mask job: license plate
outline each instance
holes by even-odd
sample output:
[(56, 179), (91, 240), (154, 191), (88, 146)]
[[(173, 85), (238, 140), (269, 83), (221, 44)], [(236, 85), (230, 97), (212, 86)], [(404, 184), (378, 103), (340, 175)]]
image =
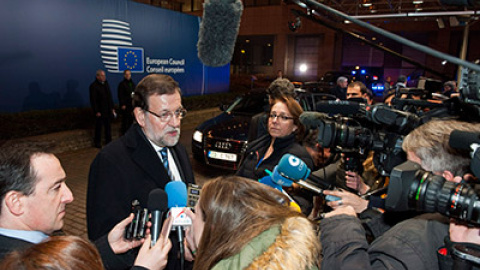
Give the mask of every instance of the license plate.
[(224, 160), (234, 162), (238, 161), (237, 160), (237, 156), (236, 154), (226, 153), (214, 151), (209, 151), (208, 153), (208, 157), (214, 159)]

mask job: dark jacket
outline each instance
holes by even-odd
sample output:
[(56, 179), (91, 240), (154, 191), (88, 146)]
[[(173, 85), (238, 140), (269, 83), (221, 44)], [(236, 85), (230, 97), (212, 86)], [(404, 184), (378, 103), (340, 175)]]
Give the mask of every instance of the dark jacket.
[(96, 80), (90, 85), (89, 91), (90, 93), (90, 101), (92, 109), (96, 115), (99, 111), (103, 116), (111, 115), (113, 110), (114, 106), (110, 89), (109, 85), (107, 81), (103, 84)]
[(268, 134), (248, 143), (244, 158), (236, 175), (256, 180), (268, 175), (265, 171), (267, 169), (273, 172), (273, 168), (278, 164), (283, 155), (289, 153), (296, 156), (305, 162), (305, 163), (311, 170), (313, 167), (313, 160), (305, 148), (295, 141), (295, 133), (275, 140), (273, 148), (274, 148), (273, 153), (266, 159), (261, 161), (260, 165), (256, 167), (260, 160), (265, 154), (271, 142), (272, 137)]
[(444, 239), (448, 234), (449, 225), (436, 220), (431, 220), (420, 218), (416, 218), (407, 220), (398, 224), (377, 239), (369, 246), (365, 237), (365, 232), (358, 218), (345, 215), (340, 215), (322, 220), (321, 225), (321, 242), (323, 250), (323, 254), (322, 269), (407, 269), (424, 270), (439, 269), (437, 255), (437, 250), (443, 246)]
[[(97, 155), (90, 167), (87, 198), (87, 221), (89, 238), (93, 240), (107, 233), (119, 222), (130, 214), (132, 201), (137, 199), (142, 207), (147, 207), (149, 192), (154, 189), (159, 188), (163, 189), (170, 180), (166, 170), (157, 154), (149, 142), (138, 124), (134, 124), (124, 136), (108, 145)], [(180, 173), (181, 179), (186, 183), (194, 183), (194, 175), (188, 154), (182, 145), (178, 144), (170, 149)]]
[[(89, 239), (94, 240), (107, 233), (119, 222), (130, 214), (132, 200), (138, 200), (141, 206), (146, 208), (148, 204), (148, 197), (151, 190), (158, 188), (163, 189), (170, 180), (168, 174), (159, 157), (138, 124), (133, 124), (124, 136), (108, 145), (100, 151), (92, 163), (90, 169), (87, 196), (87, 223)], [(181, 178), (186, 184), (194, 182), (193, 170), (187, 153), (181, 143), (169, 148), (173, 156)], [(169, 255), (169, 262), (166, 269), (176, 269), (178, 260), (176, 260), (177, 241), (172, 241), (174, 245)], [(133, 263), (134, 255), (129, 262)]]
[(343, 88), (338, 85), (336, 85), (330, 92), (331, 94), (336, 96), (336, 98), (342, 100), (346, 100), (346, 96), (347, 88)]
[(120, 108), (122, 106), (126, 106), (126, 111), (130, 111), (133, 109), (132, 100), (132, 93), (134, 92), (135, 88), (135, 84), (132, 80), (128, 80), (124, 79), (118, 86), (118, 96)]

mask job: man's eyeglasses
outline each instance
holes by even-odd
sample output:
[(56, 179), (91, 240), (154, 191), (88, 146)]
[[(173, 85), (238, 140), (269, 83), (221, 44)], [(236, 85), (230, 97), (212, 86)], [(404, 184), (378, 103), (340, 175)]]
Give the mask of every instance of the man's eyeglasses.
[(290, 117), (283, 115), (278, 115), (274, 113), (273, 113), (269, 115), (269, 119), (270, 117), (273, 121), (276, 117), (277, 118), (282, 121), (285, 122), (288, 120), (293, 119), (294, 119), (294, 117)]
[(181, 119), (185, 117), (187, 112), (187, 110), (183, 108), (180, 108), (173, 112), (171, 111), (166, 111), (159, 114), (153, 112), (147, 109), (146, 111), (150, 113), (160, 119), (161, 122), (168, 122), (174, 116)]

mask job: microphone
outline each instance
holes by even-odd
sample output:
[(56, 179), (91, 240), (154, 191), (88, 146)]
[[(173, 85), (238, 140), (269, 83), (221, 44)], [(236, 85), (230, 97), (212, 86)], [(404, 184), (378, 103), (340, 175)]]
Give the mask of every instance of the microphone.
[(151, 220), (152, 224), (151, 229), (151, 248), (155, 245), (159, 237), (163, 221), (162, 220), (163, 213), (165, 213), (168, 209), (168, 199), (167, 194), (164, 190), (160, 189), (154, 189), (149, 193), (148, 202), (148, 208), (151, 213)]
[[(284, 190), (283, 190), (282, 186), (272, 181), (272, 177), (273, 176), (269, 175), (257, 180), (261, 183), (268, 186), (278, 190), (284, 194), (289, 200), (289, 206), (296, 210), (297, 212), (301, 212), (301, 209), (297, 202)], [(286, 202), (283, 201), (278, 201), (282, 204)], [(267, 169), (266, 172), (267, 170), (270, 175), (270, 173)]]
[(469, 150), (471, 157), (470, 168), (473, 173), (476, 177), (480, 177), (480, 133), (461, 131), (455, 130), (450, 133), (449, 143), (450, 147), (455, 148), (461, 150)]
[[(324, 189), (330, 188), (329, 184), (324, 182), (318, 177), (311, 175), (311, 171), (301, 159), (291, 154), (285, 154), (281, 159), (278, 164), (274, 169), (272, 176), (272, 180), (273, 182), (282, 186), (290, 187), (294, 182), (302, 187), (311, 191), (318, 194), (323, 194)], [(318, 184), (323, 185), (323, 187), (319, 187)]]
[(165, 185), (165, 190), (168, 197), (168, 208), (170, 208), (168, 213), (168, 217), (172, 217), (173, 221), (172, 226), (174, 229), (178, 227), (190, 226), (192, 223), (191, 219), (185, 214), (184, 208), (187, 207), (187, 189), (185, 183), (181, 181), (171, 181)]
[(197, 45), (198, 51), (198, 56), (204, 65), (214, 67), (219, 67), (230, 63), (233, 55), (235, 44), (239, 29), (241, 16), (243, 11), (243, 5), (241, 0), (206, 0), (204, 3), (204, 10), (202, 19), (199, 28), (199, 37)]
[(167, 216), (172, 218), (172, 231), (176, 231), (179, 243), (180, 249), (180, 253), (181, 269), (184, 269), (184, 256), (185, 252), (184, 241), (184, 227), (192, 225), (192, 221), (186, 214), (184, 210), (187, 205), (187, 188), (185, 183), (181, 181), (171, 181), (165, 185), (165, 191), (168, 196), (168, 206), (170, 209)]
[(449, 146), (456, 149), (465, 150), (476, 150), (476, 148), (480, 146), (480, 133), (462, 131), (458, 130), (455, 130), (450, 133), (449, 142)]

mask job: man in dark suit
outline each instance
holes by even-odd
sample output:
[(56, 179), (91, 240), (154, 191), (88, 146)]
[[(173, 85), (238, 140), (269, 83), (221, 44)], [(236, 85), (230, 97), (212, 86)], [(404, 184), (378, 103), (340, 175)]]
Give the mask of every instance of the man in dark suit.
[[(94, 240), (109, 231), (117, 222), (130, 213), (132, 201), (137, 200), (143, 208), (147, 206), (149, 192), (156, 188), (164, 188), (169, 181), (182, 181), (186, 183), (194, 183), (194, 176), (188, 155), (184, 147), (178, 143), (180, 135), (180, 123), (186, 112), (181, 103), (181, 91), (177, 83), (168, 75), (151, 74), (141, 80), (136, 88), (133, 99), (135, 123), (130, 128), (125, 135), (102, 149), (93, 162), (90, 169), (87, 197), (87, 221), (89, 238)], [(177, 260), (169, 258), (167, 269), (175, 269), (174, 265)], [(166, 158), (164, 159), (161, 152), (166, 149)], [(168, 159), (168, 168), (164, 164)]]
[[(25, 145), (15, 145), (2, 148), (0, 152), (0, 196), (1, 200), (0, 213), (0, 262), (9, 252), (26, 249), (33, 245), (41, 242), (48, 238), (53, 232), (62, 229), (67, 204), (73, 201), (73, 194), (65, 183), (66, 175), (58, 159), (53, 154), (48, 152), (41, 146), (30, 143)], [(99, 251), (106, 269), (121, 269), (132, 266), (128, 261), (132, 252), (122, 255), (114, 255), (129, 251), (133, 247), (141, 245), (141, 240), (129, 241), (123, 239), (125, 228), (133, 219), (133, 214), (128, 218), (124, 219), (107, 234), (98, 239), (95, 243)], [(146, 266), (151, 260), (143, 256), (134, 264)]]
[(96, 78), (94, 82), (90, 85), (89, 89), (90, 97), (90, 101), (92, 109), (95, 115), (95, 129), (94, 144), (96, 148), (101, 148), (101, 137), (102, 125), (105, 131), (105, 144), (108, 144), (111, 140), (111, 123), (112, 119), (115, 115), (114, 106), (110, 89), (104, 70), (97, 70), (96, 74)]
[(117, 91), (119, 102), (119, 106), (122, 119), (121, 128), (121, 134), (124, 135), (133, 122), (133, 114), (132, 95), (135, 89), (135, 84), (131, 77), (131, 71), (127, 69), (124, 72), (124, 80), (121, 81), (118, 86), (118, 93)]

